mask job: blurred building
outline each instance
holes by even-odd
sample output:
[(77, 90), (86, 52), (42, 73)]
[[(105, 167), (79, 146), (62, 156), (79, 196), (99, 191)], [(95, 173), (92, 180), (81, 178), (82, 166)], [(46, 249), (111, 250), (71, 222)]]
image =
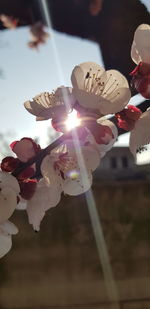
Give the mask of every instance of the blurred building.
[(102, 158), (100, 166), (97, 169), (94, 174), (96, 180), (109, 180), (111, 181), (114, 180), (122, 180), (143, 179), (149, 179), (150, 177), (150, 164), (142, 165), (137, 165), (134, 158), (129, 149), (129, 147), (114, 147), (104, 156), (106, 157)]

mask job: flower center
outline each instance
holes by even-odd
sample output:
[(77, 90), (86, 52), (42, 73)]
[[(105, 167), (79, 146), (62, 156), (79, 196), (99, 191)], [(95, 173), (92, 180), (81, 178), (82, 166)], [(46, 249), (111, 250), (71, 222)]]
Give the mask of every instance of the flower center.
[(63, 179), (69, 178), (73, 180), (77, 179), (79, 177), (79, 173), (77, 169), (77, 160), (73, 157), (69, 156), (68, 153), (65, 153), (61, 155), (60, 154), (59, 158), (54, 164), (55, 169), (58, 169), (60, 172)]
[(119, 92), (115, 93), (115, 95), (113, 98), (112, 96), (113, 93), (117, 90), (118, 86), (117, 80), (114, 78), (112, 73), (111, 73), (108, 78), (105, 84), (105, 87), (103, 93), (103, 97), (110, 96), (111, 96), (111, 100), (112, 98), (114, 99), (117, 95), (121, 94)]
[(90, 68), (88, 72), (86, 74), (84, 81), (84, 87), (87, 92), (89, 92), (97, 94), (101, 94), (104, 88), (104, 83), (101, 79), (100, 68), (96, 73), (92, 73), (92, 68)]
[(62, 98), (56, 94), (54, 90), (51, 93), (47, 92), (42, 93), (42, 94), (35, 97), (34, 99), (37, 103), (41, 104), (41, 100), (43, 102), (43, 106), (46, 108), (54, 107), (57, 106), (64, 105), (64, 103), (63, 98)]
[[(104, 82), (104, 75), (102, 78), (103, 72), (101, 75), (101, 71), (99, 68), (96, 73), (92, 73), (92, 68), (90, 68), (89, 71), (87, 71), (84, 81), (84, 87), (87, 92), (88, 92), (105, 97), (109, 98), (107, 97), (109, 96), (111, 100), (114, 100), (120, 93), (116, 91), (119, 85), (116, 79), (114, 78), (112, 73), (109, 74), (109, 75)], [(114, 92), (114, 97), (113, 95)]]

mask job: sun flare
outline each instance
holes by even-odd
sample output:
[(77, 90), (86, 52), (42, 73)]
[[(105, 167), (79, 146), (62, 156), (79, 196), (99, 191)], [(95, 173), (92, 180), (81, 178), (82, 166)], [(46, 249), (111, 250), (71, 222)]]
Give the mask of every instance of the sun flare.
[(77, 113), (78, 112), (74, 111), (69, 114), (67, 119), (65, 123), (67, 130), (70, 130), (78, 126), (80, 126), (81, 120), (77, 117)]

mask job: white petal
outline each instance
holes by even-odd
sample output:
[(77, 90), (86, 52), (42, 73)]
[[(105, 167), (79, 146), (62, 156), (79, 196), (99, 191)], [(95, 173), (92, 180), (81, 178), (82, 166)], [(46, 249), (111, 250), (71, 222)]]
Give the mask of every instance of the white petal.
[(34, 101), (34, 98), (33, 101), (26, 101), (24, 104), (25, 107), (28, 111), (29, 112), (34, 115), (36, 116), (47, 117), (45, 116), (49, 115), (49, 111), (48, 108), (49, 108), (48, 106), (44, 108), (43, 106), (42, 108), (42, 102)]
[(118, 71), (116, 70), (110, 70), (106, 71), (107, 75), (107, 81), (104, 88), (103, 92), (100, 96), (110, 102), (103, 101), (101, 98), (101, 102), (100, 109), (104, 115), (108, 114), (108, 110), (111, 113), (115, 113), (118, 111), (122, 110), (127, 104), (131, 96), (127, 79)]
[(95, 109), (99, 109), (99, 107), (100, 97), (97, 95), (93, 93), (87, 92), (84, 90), (76, 88), (74, 88), (73, 91), (73, 93), (80, 105), (81, 105), (86, 108)]
[(20, 191), (20, 187), (18, 182), (16, 178), (10, 174), (9, 173), (0, 171), (0, 189), (4, 188), (5, 187), (9, 187), (18, 195)]
[(61, 197), (61, 191), (58, 190), (58, 188), (48, 187), (47, 188), (46, 184), (44, 180), (41, 180), (38, 184), (36, 191), (31, 200), (28, 201), (27, 210), (28, 217), (29, 221), (29, 223), (33, 225), (33, 228), (37, 231), (39, 231), (40, 227), (40, 224), (44, 216), (46, 211), (51, 208), (56, 206), (59, 202)]
[[(83, 158), (86, 169), (90, 170), (88, 171), (93, 171), (99, 166), (100, 162), (100, 154), (98, 150), (98, 149), (95, 148), (91, 145), (87, 146), (82, 146), (81, 149), (81, 155)], [(78, 159), (80, 159), (80, 153), (77, 148), (76, 153), (77, 157), (78, 155)]]
[[(47, 119), (52, 118), (53, 112), (53, 107), (52, 107), (50, 102), (48, 104), (47, 101), (47, 97), (51, 95), (50, 93), (42, 93), (33, 98), (33, 101), (26, 101), (24, 104), (25, 108), (32, 114), (38, 117), (43, 117), (41, 118)], [(43, 104), (43, 101), (43, 94), (45, 94), (45, 100)], [(50, 99), (48, 100), (50, 101)]]
[(11, 237), (10, 235), (5, 236), (7, 235), (0, 234), (0, 258), (1, 258), (9, 252), (12, 246), (12, 242)]
[(32, 114), (38, 117), (38, 121), (40, 119), (44, 120), (48, 120), (48, 119), (52, 118), (53, 114), (53, 109), (51, 108), (47, 108), (39, 106), (38, 105), (36, 101), (28, 101), (24, 103), (25, 108)]
[[(148, 63), (150, 63), (150, 25), (146, 24), (141, 24), (136, 30), (134, 36), (134, 41), (133, 39), (134, 44), (131, 51), (131, 56), (134, 62), (137, 63), (139, 63), (139, 60)], [(135, 58), (135, 49), (136, 51), (136, 55), (138, 55), (138, 57), (136, 56)], [(137, 61), (138, 59), (138, 62)]]
[(100, 97), (99, 107), (99, 111), (104, 115), (113, 114), (118, 112), (122, 110), (128, 103), (131, 97), (131, 93), (129, 89), (127, 88), (121, 88), (118, 90), (116, 90), (112, 93), (107, 96), (105, 97), (107, 98)]
[(75, 66), (75, 67), (72, 72), (71, 79), (73, 87), (81, 89), (84, 89), (84, 73), (81, 67), (79, 66)]
[(107, 70), (106, 72), (107, 76), (107, 80), (104, 88), (104, 92), (106, 91), (108, 94), (112, 92), (114, 89), (125, 88), (129, 88), (129, 85), (127, 80), (124, 75), (122, 75), (119, 71), (115, 70)]
[[(36, 121), (40, 121), (47, 120), (47, 117), (36, 117)], [(49, 118), (48, 117), (48, 119), (49, 119)]]
[(86, 167), (90, 170), (93, 171), (100, 165), (100, 159), (101, 159), (98, 149), (97, 151), (94, 147), (90, 146), (85, 146), (83, 147), (82, 148), (82, 152)]
[(7, 220), (7, 221), (4, 222), (0, 224), (0, 234), (9, 235), (14, 235), (18, 233), (18, 228), (11, 222)]
[(66, 179), (64, 182), (64, 193), (69, 195), (74, 196), (79, 195), (89, 190), (92, 184), (92, 173), (88, 171), (85, 170), (85, 172), (80, 174), (77, 179)]
[[(93, 171), (99, 166), (100, 162), (100, 156), (98, 148), (94, 138), (92, 135), (88, 129), (87, 128), (87, 132), (89, 136), (89, 139), (88, 139), (88, 135), (83, 143), (83, 145), (79, 145), (76, 147), (72, 140), (67, 140), (65, 141), (66, 151), (70, 157), (73, 159), (72, 162), (72, 169), (78, 169), (79, 165), (80, 157), (81, 156), (87, 169)], [(89, 140), (90, 138), (90, 142), (92, 140), (92, 141), (90, 144)], [(88, 145), (84, 145), (86, 143), (88, 143)], [(91, 135), (92, 137), (93, 138), (91, 139)]]
[(16, 209), (19, 210), (25, 210), (27, 207), (27, 200), (22, 199), (21, 196), (19, 196), (20, 200), (18, 204), (17, 205)]
[(102, 159), (106, 154), (107, 153), (100, 148), (100, 155)]
[(73, 89), (71, 87), (67, 87), (61, 86), (62, 87), (58, 87), (55, 92), (56, 101), (58, 102), (61, 101), (59, 102), (64, 102), (65, 108), (66, 108), (66, 112), (70, 112), (72, 110), (73, 106), (74, 105), (76, 100), (74, 96), (73, 95)]
[(89, 74), (89, 71), (91, 75), (99, 73), (99, 77), (106, 71), (96, 63), (92, 62), (84, 62), (74, 68), (72, 72), (71, 78), (72, 84), (74, 88), (85, 89), (85, 80), (88, 72)]
[(99, 150), (101, 155), (101, 159), (105, 154), (105, 153), (111, 149), (116, 140), (118, 136), (118, 132), (117, 128), (114, 123), (107, 119), (104, 118), (104, 117), (99, 119), (98, 118), (97, 122), (102, 125), (107, 126), (111, 129), (113, 136), (108, 144), (104, 144), (98, 145)]
[(130, 150), (135, 157), (136, 155), (136, 151), (139, 147), (147, 144), (150, 143), (150, 109), (147, 110), (147, 111), (143, 113), (136, 123), (134, 128), (131, 132), (130, 137), (130, 142), (129, 144)]
[(4, 222), (5, 221), (11, 216), (15, 209), (17, 205), (17, 197), (15, 192), (9, 187), (4, 187), (0, 192), (0, 223)]
[(72, 88), (62, 86), (62, 87), (57, 88), (55, 92), (54, 93), (44, 92), (34, 97), (32, 101), (28, 101), (24, 103), (25, 108), (32, 114), (36, 116), (38, 120), (45, 120), (67, 112), (71, 109), (75, 102), (75, 99), (72, 93)]
[(50, 103), (48, 99), (48, 98), (50, 94), (51, 93), (45, 92), (42, 93), (34, 97), (33, 100), (34, 100), (40, 104), (40, 106), (47, 108), (50, 107)]
[(134, 41), (131, 47), (131, 57), (133, 61), (137, 64), (138, 64), (142, 61), (138, 51), (136, 48), (135, 42)]
[(38, 184), (36, 194), (37, 192), (37, 196), (41, 195), (41, 199), (42, 199), (44, 195), (48, 201), (49, 202), (43, 203), (42, 202), (42, 206), (45, 211), (51, 208), (56, 206), (59, 202), (61, 197), (62, 188), (61, 190), (61, 186), (59, 190), (58, 185), (57, 187), (53, 187), (47, 186), (47, 184), (43, 178)]
[(52, 187), (58, 187), (60, 190), (61, 186), (61, 176), (59, 172), (54, 167), (55, 159), (56, 161), (55, 156), (49, 155), (47, 155), (43, 160), (41, 166), (41, 172), (47, 184), (48, 185)]

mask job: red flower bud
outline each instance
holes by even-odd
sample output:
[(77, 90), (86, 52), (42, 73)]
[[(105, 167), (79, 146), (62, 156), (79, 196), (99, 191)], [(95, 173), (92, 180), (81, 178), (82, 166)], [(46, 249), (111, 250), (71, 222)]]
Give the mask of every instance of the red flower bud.
[(9, 172), (13, 172), (18, 166), (20, 162), (20, 160), (16, 158), (9, 156), (7, 157), (6, 157), (2, 160), (1, 165), (1, 167), (2, 171)]
[(27, 179), (25, 180), (19, 181), (20, 189), (20, 194), (23, 199), (30, 200), (34, 194), (36, 189), (37, 183), (38, 182), (34, 179)]
[(150, 99), (150, 74), (142, 77), (134, 77), (132, 82), (133, 82), (135, 88), (144, 98), (149, 99)]
[(140, 109), (134, 106), (130, 105), (128, 105), (127, 108), (124, 109), (120, 112), (115, 114), (116, 117), (118, 121), (117, 126), (127, 131), (131, 131), (134, 127), (135, 126), (135, 122), (138, 120), (142, 113)]
[(142, 62), (140, 62), (136, 68), (129, 74), (134, 77), (132, 77), (131, 86), (135, 88), (144, 98), (149, 99), (150, 99), (150, 64)]

